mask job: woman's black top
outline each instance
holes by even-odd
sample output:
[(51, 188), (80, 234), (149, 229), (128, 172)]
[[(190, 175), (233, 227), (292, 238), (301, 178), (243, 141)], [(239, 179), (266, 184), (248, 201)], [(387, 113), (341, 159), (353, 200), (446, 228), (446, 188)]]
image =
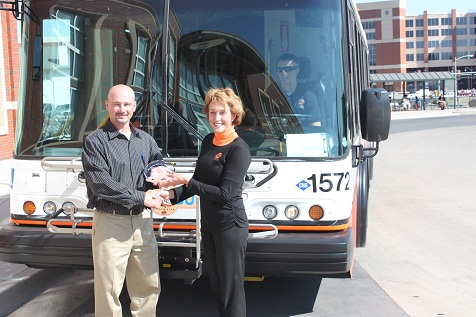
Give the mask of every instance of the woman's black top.
[(222, 146), (217, 146), (213, 144), (214, 133), (210, 133), (203, 139), (201, 151), (197, 161), (195, 171), (193, 176), (190, 180), (188, 186), (183, 185), (174, 189), (176, 198), (171, 202), (176, 203), (182, 201), (194, 195), (200, 196), (202, 224), (202, 230), (226, 230), (235, 225), (239, 227), (244, 227), (248, 226), (248, 221), (242, 197), (242, 187), (245, 176), (251, 162), (251, 157), (249, 148), (246, 142), (239, 137), (235, 139), (229, 144)]

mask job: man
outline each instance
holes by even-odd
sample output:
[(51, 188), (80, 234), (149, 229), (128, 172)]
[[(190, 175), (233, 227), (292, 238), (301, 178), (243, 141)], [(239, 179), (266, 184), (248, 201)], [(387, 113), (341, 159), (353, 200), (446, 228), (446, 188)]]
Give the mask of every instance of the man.
[(298, 76), (300, 69), (299, 59), (293, 54), (289, 53), (285, 53), (278, 58), (276, 64), (276, 68), (280, 81), (280, 86), (283, 93), (287, 99), (295, 114), (311, 115), (314, 119), (321, 117), (316, 95), (305, 87), (298, 83)]
[(404, 95), (402, 99), (401, 105), (404, 111), (410, 111), (411, 109), (411, 103), (408, 97), (408, 95)]
[(130, 120), (136, 108), (134, 92), (130, 87), (123, 85), (115, 85), (109, 91), (105, 105), (109, 115), (109, 119), (104, 126), (88, 135), (84, 141), (82, 160), (87, 187), (88, 199), (88, 208), (94, 208), (92, 243), (94, 271), (95, 316), (122, 316), (122, 309), (119, 298), (125, 279), (131, 301), (130, 305), (132, 316), (155, 316), (157, 302), (160, 292), (160, 285), (158, 269), (158, 250), (153, 228), (151, 208), (159, 208), (169, 193), (147, 189), (143, 172), (149, 162), (162, 159), (159, 148), (153, 138), (145, 132), (134, 127)]

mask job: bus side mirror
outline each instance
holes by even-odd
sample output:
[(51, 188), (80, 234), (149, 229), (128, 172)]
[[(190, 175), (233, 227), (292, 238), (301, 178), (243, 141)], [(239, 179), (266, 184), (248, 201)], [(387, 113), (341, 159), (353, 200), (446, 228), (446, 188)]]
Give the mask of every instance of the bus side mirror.
[(389, 94), (385, 89), (379, 88), (373, 88), (362, 91), (362, 94), (360, 104), (360, 116), (362, 136), (366, 140), (370, 142), (377, 142), (385, 140), (388, 138), (391, 117), (390, 112), (390, 107)]

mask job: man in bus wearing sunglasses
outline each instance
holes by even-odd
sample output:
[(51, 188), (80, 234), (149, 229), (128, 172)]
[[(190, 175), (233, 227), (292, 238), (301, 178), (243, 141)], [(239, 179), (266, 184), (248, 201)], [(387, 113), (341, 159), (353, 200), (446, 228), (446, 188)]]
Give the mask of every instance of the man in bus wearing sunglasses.
[(304, 115), (303, 118), (309, 117), (311, 121), (316, 121), (317, 118), (321, 118), (320, 112), (316, 95), (306, 87), (298, 82), (298, 75), (301, 70), (299, 58), (295, 55), (290, 53), (285, 53), (278, 58), (276, 64), (276, 68), (280, 81), (280, 87), (288, 102), (295, 114)]

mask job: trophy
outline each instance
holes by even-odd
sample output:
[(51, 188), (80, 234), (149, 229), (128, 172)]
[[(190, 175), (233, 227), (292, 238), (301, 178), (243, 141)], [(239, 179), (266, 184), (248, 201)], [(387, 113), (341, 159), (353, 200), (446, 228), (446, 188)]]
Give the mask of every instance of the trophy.
[[(153, 161), (147, 165), (144, 171), (144, 175), (147, 181), (151, 183), (156, 186), (157, 186), (159, 182), (167, 179), (169, 171), (174, 171), (173, 165), (167, 165), (164, 161), (160, 160), (155, 160), (157, 161)], [(167, 207), (171, 205), (169, 198), (163, 202), (163, 207)], [(163, 187), (160, 189), (165, 190)]]

